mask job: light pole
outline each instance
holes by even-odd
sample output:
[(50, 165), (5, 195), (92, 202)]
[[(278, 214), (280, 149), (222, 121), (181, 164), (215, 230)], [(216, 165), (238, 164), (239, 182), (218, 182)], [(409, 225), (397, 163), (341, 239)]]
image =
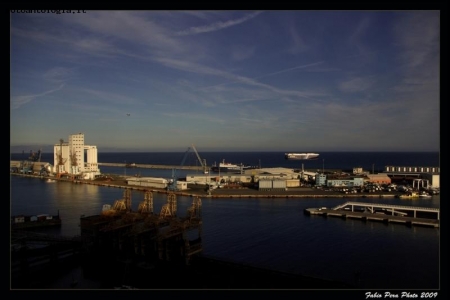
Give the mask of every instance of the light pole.
[(126, 178), (126, 161), (125, 159), (124, 171), (124, 175)]
[(323, 161), (323, 173), (321, 174), (324, 174), (324, 158)]

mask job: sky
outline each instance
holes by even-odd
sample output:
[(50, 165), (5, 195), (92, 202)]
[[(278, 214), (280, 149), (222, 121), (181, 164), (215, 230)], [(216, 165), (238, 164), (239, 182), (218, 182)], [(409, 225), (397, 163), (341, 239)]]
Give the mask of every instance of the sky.
[[(200, 151), (440, 151), (440, 10), (389, 11), (301, 10), (272, 11), (224, 10), (135, 11), (131, 10), (87, 10), (79, 13), (40, 13), (10, 12), (10, 152), (21, 152), (24, 147), (51, 147), (72, 134), (85, 133), (85, 144), (97, 146), (99, 152), (120, 151), (183, 151), (192, 144)], [(25, 148), (26, 152), (39, 149)]]

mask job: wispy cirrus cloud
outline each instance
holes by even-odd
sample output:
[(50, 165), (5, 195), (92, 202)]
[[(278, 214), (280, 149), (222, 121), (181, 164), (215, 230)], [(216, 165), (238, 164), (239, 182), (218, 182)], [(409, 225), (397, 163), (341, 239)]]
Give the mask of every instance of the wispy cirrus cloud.
[(340, 83), (338, 87), (339, 87), (340, 91), (353, 93), (354, 92), (360, 92), (366, 90), (371, 87), (374, 83), (374, 81), (370, 79), (358, 77), (356, 77)]
[(394, 27), (394, 32), (398, 40), (398, 44), (403, 50), (399, 56), (399, 58), (402, 62), (406, 63), (409, 68), (419, 68), (430, 63), (434, 58), (438, 57), (439, 41), (439, 13), (431, 11), (429, 12), (418, 12), (406, 17)]
[(305, 42), (298, 32), (295, 26), (291, 26), (289, 30), (292, 40), (292, 45), (288, 50), (289, 53), (294, 54), (298, 54), (304, 52), (308, 50), (308, 47)]
[(238, 19), (231, 20), (218, 22), (211, 24), (202, 26), (194, 27), (181, 31), (177, 32), (177, 34), (175, 35), (181, 36), (192, 35), (210, 32), (221, 30), (226, 28), (240, 24), (245, 22), (256, 17), (257, 16), (263, 12), (259, 11), (250, 14)]
[(234, 61), (242, 61), (249, 58), (253, 56), (255, 52), (255, 47), (250, 47), (236, 46), (232, 49), (231, 54), (231, 59)]
[(32, 101), (37, 98), (53, 93), (60, 90), (64, 87), (64, 84), (62, 84), (57, 88), (38, 94), (19, 96), (13, 97), (11, 100), (11, 109), (17, 109), (21, 107), (23, 105)]
[(263, 75), (257, 77), (254, 79), (264, 78), (262, 77), (267, 77), (275, 75), (292, 71), (298, 69), (302, 69), (307, 68), (313, 66), (319, 65), (324, 63), (326, 61), (318, 61), (320, 62), (309, 63), (311, 64), (302, 65), (291, 68), (286, 69), (279, 71)]
[[(32, 30), (23, 29), (15, 27), (11, 31), (12, 35), (44, 44), (51, 44), (55, 47), (59, 45), (69, 46), (71, 50), (76, 50), (85, 54), (109, 58), (119, 54), (119, 50), (116, 49), (113, 44), (99, 38), (85, 37), (80, 35), (76, 36), (73, 36), (64, 32), (61, 34), (55, 34), (48, 32), (41, 31), (39, 32)], [(59, 54), (60, 55), (64, 55), (64, 53)]]
[(117, 104), (123, 105), (138, 104), (140, 101), (132, 97), (122, 95), (115, 93), (102, 91), (100, 90), (95, 90), (86, 88), (82, 88), (78, 90), (80, 91), (78, 92), (85, 92), (92, 96), (94, 96), (93, 99), (96, 99), (102, 101), (107, 101), (108, 103)]
[[(267, 96), (267, 90), (279, 95), (305, 98), (326, 96), (328, 94), (320, 91), (301, 91), (278, 88), (268, 84), (257, 81), (258, 79), (288, 72), (299, 69), (304, 69), (310, 67), (319, 65), (324, 63), (326, 61), (321, 61), (286, 69), (252, 78), (238, 75), (197, 64), (188, 62), (169, 59), (158, 59), (159, 62), (167, 66), (188, 72), (192, 72), (207, 75), (212, 75), (226, 79), (231, 81), (201, 88), (198, 90), (209, 90), (214, 89), (217, 91), (225, 92), (221, 87), (233, 84), (241, 84), (253, 87), (261, 88), (261, 93), (265, 93)], [(242, 97), (243, 101), (253, 101), (264, 100), (268, 97)], [(252, 89), (251, 94), (255, 95), (256, 91)]]
[(43, 78), (49, 82), (60, 83), (67, 81), (69, 78), (73, 76), (73, 69), (61, 67), (54, 67), (44, 73)]

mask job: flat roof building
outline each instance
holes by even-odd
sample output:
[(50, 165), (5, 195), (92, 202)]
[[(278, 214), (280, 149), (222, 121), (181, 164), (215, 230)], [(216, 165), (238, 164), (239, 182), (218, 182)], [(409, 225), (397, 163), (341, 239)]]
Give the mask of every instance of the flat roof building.
[(68, 142), (64, 142), (62, 138), (59, 144), (54, 144), (54, 159), (55, 173), (60, 174), (65, 173), (69, 174), (80, 175), (85, 179), (94, 179), (95, 175), (99, 175), (100, 171), (98, 167), (98, 154), (97, 147), (92, 145), (85, 145), (84, 133), (79, 133), (70, 135), (69, 136)]

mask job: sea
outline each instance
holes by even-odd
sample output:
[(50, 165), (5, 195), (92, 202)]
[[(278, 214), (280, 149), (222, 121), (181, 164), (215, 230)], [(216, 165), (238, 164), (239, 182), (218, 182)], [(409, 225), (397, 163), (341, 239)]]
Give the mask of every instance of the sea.
[[(319, 207), (334, 207), (349, 200), (344, 198), (217, 198), (203, 197), (202, 202), (203, 227), (202, 232), (203, 255), (247, 265), (348, 283), (362, 290), (400, 293), (404, 291), (432, 291), (441, 289), (441, 228), (424, 227), (361, 221), (356, 219), (327, 218), (303, 214), (306, 208)], [(112, 204), (123, 196), (123, 189), (55, 181), (46, 179), (15, 176), (10, 176), (10, 215), (60, 214), (63, 221), (61, 228), (39, 229), (46, 233), (70, 237), (80, 235), (79, 217), (99, 214), (104, 204)], [(332, 169), (350, 170), (356, 166), (375, 173), (382, 172), (386, 166), (409, 166), (440, 167), (440, 153), (434, 152), (322, 152), (318, 159), (310, 161), (296, 161), (286, 160), (282, 152), (207, 152), (198, 154), (209, 165), (223, 161), (248, 165), (257, 165), (263, 168), (278, 167), (315, 170)], [(110, 153), (98, 152), (98, 163), (122, 163), (180, 165), (200, 165), (197, 156), (188, 152)], [(134, 175), (171, 178), (175, 171), (178, 177), (197, 171), (187, 170), (168, 170), (114, 167), (99, 167), (102, 174)], [(353, 201), (411, 206), (440, 208), (440, 195), (434, 195), (430, 198), (407, 199), (391, 198), (352, 198)], [(192, 197), (177, 196), (177, 216), (184, 216), (192, 202)], [(159, 212), (167, 200), (167, 195), (154, 193), (154, 211)], [(144, 192), (132, 190), (132, 210), (137, 210), (139, 203), (144, 200)], [(40, 161), (54, 163), (53, 153), (43, 153)], [(28, 157), (23, 153), (11, 153), (11, 160), (22, 160)]]

